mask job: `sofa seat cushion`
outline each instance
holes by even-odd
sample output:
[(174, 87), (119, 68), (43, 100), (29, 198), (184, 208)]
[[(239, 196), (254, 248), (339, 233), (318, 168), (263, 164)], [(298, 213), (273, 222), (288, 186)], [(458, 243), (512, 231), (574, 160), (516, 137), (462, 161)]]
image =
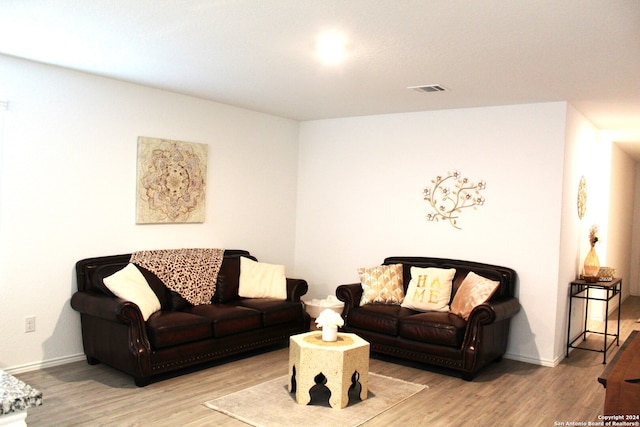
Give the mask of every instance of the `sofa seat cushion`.
[(244, 307), (226, 304), (203, 304), (184, 309), (187, 312), (209, 318), (213, 325), (213, 337), (218, 338), (258, 329), (262, 328), (262, 315), (259, 311)]
[(425, 312), (402, 318), (399, 323), (399, 336), (407, 339), (452, 347), (461, 347), (467, 326), (467, 322), (459, 316), (446, 312)]
[(417, 312), (410, 309), (404, 308), (399, 305), (393, 304), (368, 304), (354, 308), (349, 312), (348, 323), (350, 327), (367, 330), (374, 331), (378, 333), (394, 336), (398, 336), (399, 319), (416, 314)]
[(262, 313), (262, 322), (265, 327), (289, 322), (298, 320), (304, 317), (300, 314), (304, 311), (302, 304), (299, 302), (284, 301), (279, 299), (267, 298), (243, 298), (233, 303), (236, 305), (253, 309)]
[(194, 341), (211, 338), (213, 334), (211, 321), (204, 317), (193, 314), (166, 310), (164, 311), (159, 311), (151, 315), (146, 323), (148, 337), (151, 344), (152, 348), (156, 349), (168, 347)]

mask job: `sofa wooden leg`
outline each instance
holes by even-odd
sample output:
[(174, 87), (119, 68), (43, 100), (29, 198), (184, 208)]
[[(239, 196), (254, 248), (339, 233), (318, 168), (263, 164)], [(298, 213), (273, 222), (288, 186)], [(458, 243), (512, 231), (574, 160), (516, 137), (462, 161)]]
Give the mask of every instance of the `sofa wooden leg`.
[(136, 386), (140, 387), (144, 387), (148, 385), (150, 383), (150, 379), (147, 377), (140, 378), (136, 377), (134, 380)]
[(474, 375), (473, 373), (464, 372), (461, 377), (462, 377), (463, 380), (468, 381), (473, 381)]
[(87, 362), (90, 365), (96, 365), (100, 363), (100, 361), (99, 360), (95, 358), (90, 356), (86, 356)]

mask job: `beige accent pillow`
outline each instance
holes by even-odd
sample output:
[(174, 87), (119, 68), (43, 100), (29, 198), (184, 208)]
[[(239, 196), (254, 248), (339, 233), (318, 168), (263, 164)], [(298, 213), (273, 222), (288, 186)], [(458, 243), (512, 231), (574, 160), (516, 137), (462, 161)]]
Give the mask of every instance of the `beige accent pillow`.
[(241, 257), (240, 262), (240, 267), (239, 288), (238, 293), (240, 297), (253, 298), (274, 298), (283, 300), (287, 300), (287, 292), (285, 272), (285, 266), (257, 262), (245, 257)]
[(368, 268), (359, 268), (358, 272), (363, 290), (360, 306), (371, 303), (378, 303), (401, 304), (404, 298), (403, 277), (402, 264), (394, 264), (392, 265), (385, 265)]
[(472, 310), (477, 306), (489, 300), (498, 288), (500, 283), (483, 277), (478, 275), (470, 271), (463, 281), (455, 295), (451, 305), (451, 312), (462, 317), (467, 321)]
[(159, 300), (138, 268), (130, 262), (126, 267), (103, 279), (105, 286), (114, 294), (120, 298), (130, 301), (136, 304), (139, 308), (145, 321), (150, 317), (150, 315), (161, 309), (161, 305)]
[(416, 267), (411, 267), (411, 280), (408, 287), (406, 296), (401, 306), (419, 311), (438, 311), (440, 312), (449, 311), (449, 301), (451, 296), (452, 282), (456, 269), (445, 269), (430, 267), (426, 268)]

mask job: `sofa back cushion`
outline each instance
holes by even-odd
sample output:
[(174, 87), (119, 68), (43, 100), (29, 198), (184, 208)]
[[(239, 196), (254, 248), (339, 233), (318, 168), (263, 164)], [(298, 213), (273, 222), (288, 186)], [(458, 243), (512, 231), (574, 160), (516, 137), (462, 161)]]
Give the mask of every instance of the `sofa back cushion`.
[(219, 272), (215, 293), (211, 302), (223, 304), (238, 299), (239, 282), (240, 272), (240, 261), (241, 257), (246, 257), (256, 261), (258, 260), (249, 254), (249, 252), (240, 250), (226, 250)]
[(491, 300), (506, 297), (513, 297), (515, 292), (516, 272), (510, 268), (500, 266), (469, 261), (439, 258), (423, 257), (400, 257), (396, 256), (386, 258), (383, 263), (384, 265), (400, 263), (403, 263), (403, 278), (405, 290), (406, 291), (411, 279), (411, 267), (414, 266), (424, 268), (430, 267), (443, 268), (455, 268), (456, 272), (452, 281), (451, 302), (460, 286), (467, 275), (471, 271), (490, 280), (498, 281), (500, 284), (498, 288), (491, 297)]
[(104, 278), (110, 276), (126, 267), (127, 263), (111, 263), (109, 264), (99, 265), (91, 270), (91, 276), (89, 281), (90, 287), (85, 290), (90, 290), (100, 292), (112, 297), (116, 297), (106, 286), (103, 281)]
[(172, 302), (170, 296), (170, 291), (165, 285), (155, 274), (141, 266), (137, 266), (138, 268), (145, 278), (147, 282), (158, 298), (161, 304), (163, 310), (172, 308)]
[[(110, 296), (116, 297), (104, 284), (103, 279), (126, 267), (130, 260), (132, 254), (123, 254), (83, 259), (76, 263), (76, 271), (77, 287), (79, 291), (90, 291), (103, 293)], [(258, 260), (245, 250), (230, 249), (225, 251), (223, 261), (219, 273), (215, 292), (211, 302), (224, 303), (238, 298), (238, 292), (240, 269), (240, 256)], [(138, 266), (147, 281), (156, 294), (161, 304), (162, 309), (168, 309), (181, 310), (191, 305), (186, 300), (176, 293), (169, 290), (155, 274)]]

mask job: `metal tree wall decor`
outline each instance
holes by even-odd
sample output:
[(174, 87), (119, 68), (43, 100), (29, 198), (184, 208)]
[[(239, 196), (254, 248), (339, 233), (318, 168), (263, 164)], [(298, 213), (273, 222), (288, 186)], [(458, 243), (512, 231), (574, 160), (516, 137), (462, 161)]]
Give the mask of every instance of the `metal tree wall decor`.
[(482, 180), (475, 183), (470, 181), (467, 177), (463, 177), (459, 171), (448, 172), (446, 177), (438, 176), (431, 181), (432, 187), (425, 188), (423, 192), (424, 200), (428, 202), (430, 207), (431, 212), (427, 213), (427, 220), (432, 221), (447, 220), (454, 228), (461, 229), (457, 221), (462, 211), (469, 208), (476, 209), (484, 204), (485, 198), (479, 193), (486, 188), (486, 182)]

